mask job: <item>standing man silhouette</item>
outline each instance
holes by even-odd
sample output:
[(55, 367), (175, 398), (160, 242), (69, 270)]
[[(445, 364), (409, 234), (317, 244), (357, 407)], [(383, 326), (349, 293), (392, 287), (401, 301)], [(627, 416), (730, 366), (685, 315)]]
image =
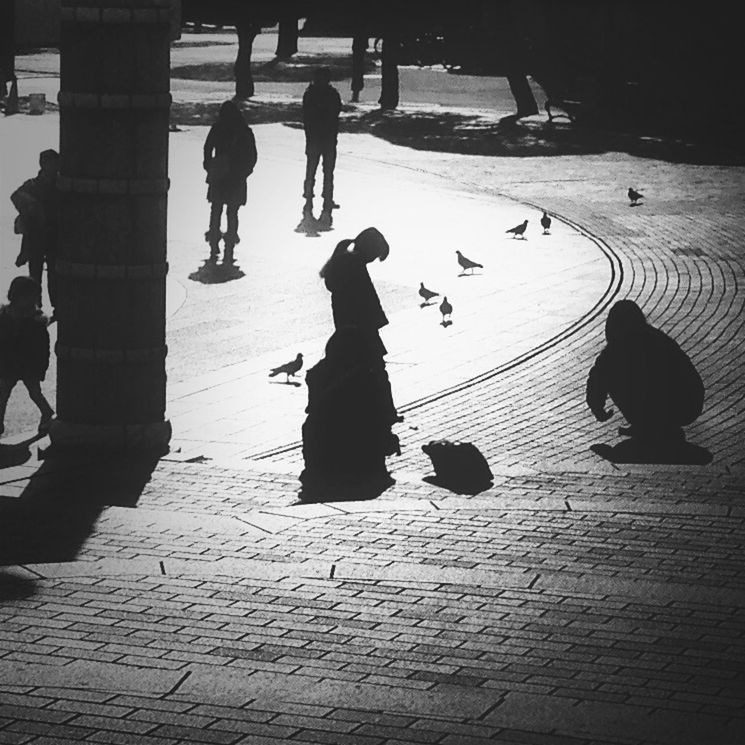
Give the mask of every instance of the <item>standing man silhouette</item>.
[(303, 98), (303, 118), (306, 143), (306, 170), (303, 195), (305, 200), (302, 225), (313, 222), (313, 205), (315, 178), (319, 162), (322, 158), (323, 182), (322, 196), (323, 200), (322, 211), (318, 221), (318, 228), (322, 230), (330, 230), (332, 223), (331, 209), (338, 207), (333, 198), (334, 183), (333, 179), (336, 156), (339, 116), (341, 108), (341, 99), (339, 93), (330, 83), (330, 72), (328, 67), (320, 67), (315, 72), (314, 78), (305, 91)]

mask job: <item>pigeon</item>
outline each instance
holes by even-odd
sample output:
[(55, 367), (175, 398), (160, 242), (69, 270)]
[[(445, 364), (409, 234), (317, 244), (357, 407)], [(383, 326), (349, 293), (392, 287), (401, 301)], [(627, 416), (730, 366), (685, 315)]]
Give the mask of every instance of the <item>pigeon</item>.
[(445, 322), (445, 316), (451, 316), (453, 308), (452, 304), (448, 300), (446, 295), (440, 304), (439, 309), (443, 317), (443, 325)]
[(439, 296), (439, 293), (432, 291), (428, 289), (424, 286), (423, 282), (420, 282), (420, 287), (418, 293), (426, 303), (430, 301), (433, 297)]
[(524, 234), (527, 228), (528, 220), (526, 219), (523, 223), (510, 229), (504, 232), (513, 234), (513, 238), (520, 237), (524, 238)]
[(470, 269), (472, 273), (474, 268), (483, 268), (483, 265), (479, 263), (473, 261), (464, 256), (459, 250), (456, 250), (457, 258), (458, 262), (462, 268), (464, 272), (469, 269)]
[(543, 234), (545, 235), (549, 233), (549, 229), (551, 225), (552, 221), (548, 215), (544, 210), (540, 223), (544, 230)]
[(289, 382), (289, 377), (296, 375), (303, 365), (303, 357), (302, 353), (298, 353), (297, 357), (293, 360), (270, 370), (269, 377), (273, 377), (280, 373), (285, 373), (287, 377), (285, 382)]
[(644, 195), (638, 192), (630, 187), (628, 190), (628, 196), (631, 202), (631, 205), (634, 206), (637, 204), (639, 199), (644, 198)]

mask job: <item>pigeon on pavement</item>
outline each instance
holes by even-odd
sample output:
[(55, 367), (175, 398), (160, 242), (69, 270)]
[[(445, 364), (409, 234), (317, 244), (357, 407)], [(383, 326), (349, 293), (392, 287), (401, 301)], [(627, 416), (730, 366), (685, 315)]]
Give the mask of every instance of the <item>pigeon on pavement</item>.
[(644, 195), (638, 192), (634, 189), (630, 187), (628, 190), (628, 196), (631, 202), (631, 205), (634, 206), (638, 203), (638, 200), (644, 198)]
[(528, 220), (526, 219), (523, 223), (510, 229), (504, 232), (513, 234), (513, 238), (518, 237), (524, 238), (524, 234), (527, 228)]
[(420, 287), (418, 293), (423, 299), (425, 303), (429, 302), (433, 297), (439, 296), (438, 292), (431, 291), (424, 286), (423, 282), (420, 282)]
[(439, 309), (443, 317), (443, 325), (445, 322), (445, 316), (448, 316), (452, 314), (453, 306), (448, 300), (446, 295), (440, 304)]
[(293, 360), (270, 370), (269, 377), (273, 377), (281, 373), (285, 373), (287, 377), (285, 382), (289, 382), (289, 377), (297, 374), (303, 365), (303, 357), (302, 353), (298, 353), (297, 357)]
[(544, 232), (543, 233), (544, 235), (549, 233), (549, 231), (552, 221), (548, 214), (544, 211), (540, 222)]
[(477, 262), (475, 262), (466, 257), (458, 250), (456, 250), (457, 258), (458, 262), (462, 268), (464, 272), (469, 269), (470, 269), (472, 273), (474, 268), (483, 268), (483, 265)]

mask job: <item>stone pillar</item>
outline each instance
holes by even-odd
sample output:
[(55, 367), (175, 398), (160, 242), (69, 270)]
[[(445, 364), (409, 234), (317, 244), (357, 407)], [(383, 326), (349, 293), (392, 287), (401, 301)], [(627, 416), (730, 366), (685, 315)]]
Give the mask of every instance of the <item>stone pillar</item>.
[(57, 272), (57, 418), (49, 432), (53, 449), (103, 450), (114, 454), (137, 451), (166, 452), (171, 428), (165, 417), (166, 391), (165, 298), (170, 52), (170, 0), (63, 0), (61, 31), (59, 229)]

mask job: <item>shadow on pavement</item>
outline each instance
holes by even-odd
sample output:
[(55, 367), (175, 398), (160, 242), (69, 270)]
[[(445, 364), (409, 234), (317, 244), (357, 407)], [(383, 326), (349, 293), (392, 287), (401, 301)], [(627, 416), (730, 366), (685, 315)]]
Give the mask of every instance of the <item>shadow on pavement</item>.
[(239, 279), (245, 276), (245, 274), (236, 263), (218, 263), (213, 260), (207, 259), (199, 269), (189, 275), (189, 279), (200, 282), (204, 284), (217, 284)]
[(351, 485), (336, 485), (332, 486), (312, 485), (303, 485), (298, 493), (298, 501), (303, 504), (351, 501), (366, 501), (374, 499), (381, 495), (397, 482), (390, 476), (387, 478), (366, 483), (362, 482)]
[(35, 595), (37, 581), (31, 578), (25, 577), (21, 577), (11, 572), (5, 571), (0, 567), (0, 603), (6, 602), (10, 602), (27, 598)]
[(609, 462), (623, 464), (658, 464), (681, 465), (707, 465), (712, 462), (713, 457), (710, 451), (700, 446), (687, 442), (680, 443), (672, 446), (651, 448), (645, 447), (631, 437), (613, 446), (606, 444), (596, 444), (591, 446), (590, 450)]
[(46, 459), (18, 498), (0, 497), (0, 565), (28, 564), (71, 561), (75, 559), (93, 531), (97, 520), (106, 506), (118, 506), (135, 507), (158, 462), (158, 457), (136, 457), (96, 460), (58, 456)]
[(21, 442), (10, 444), (0, 444), (0, 469), (8, 468), (24, 464), (31, 458), (31, 454), (30, 445), (44, 438), (44, 434), (38, 434), (33, 437)]
[(488, 490), (493, 487), (493, 481), (483, 482), (479, 484), (475, 484), (466, 480), (459, 480), (455, 479), (451, 480), (435, 476), (429, 476), (422, 479), (426, 483), (439, 487), (460, 495), (467, 495), (474, 496)]
[[(518, 119), (513, 115), (496, 120), (473, 114), (464, 114), (451, 111), (402, 110), (388, 111), (363, 109), (353, 105), (345, 105), (340, 118), (340, 132), (371, 134), (394, 144), (421, 150), (466, 154), (509, 157), (523, 157), (601, 154), (607, 152), (624, 152), (634, 156), (680, 163), (719, 165), (745, 165), (745, 154), (727, 142), (691, 141), (671, 136), (649, 136), (636, 132), (613, 131), (568, 123)], [(249, 101), (241, 104), (250, 124), (281, 123), (297, 128), (302, 128), (302, 109), (299, 101)], [(176, 124), (208, 126), (215, 121), (220, 103), (175, 102), (171, 108), (171, 121)]]

